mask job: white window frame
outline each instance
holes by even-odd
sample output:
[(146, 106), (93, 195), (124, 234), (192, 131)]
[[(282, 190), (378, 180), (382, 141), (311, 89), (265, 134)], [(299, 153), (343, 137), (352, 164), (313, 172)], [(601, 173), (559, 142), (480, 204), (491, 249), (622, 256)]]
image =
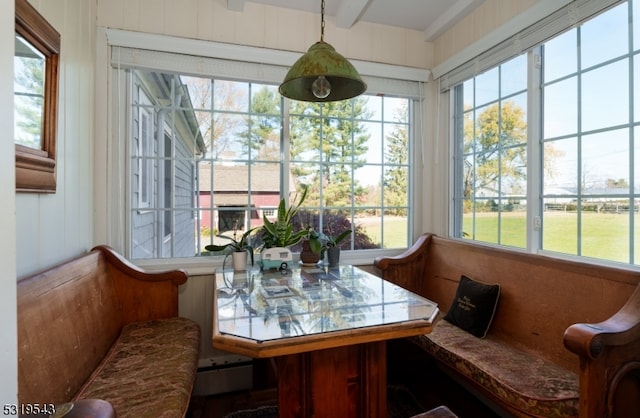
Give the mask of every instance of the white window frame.
[[(226, 75), (233, 78), (278, 83), (283, 79), (289, 66), (298, 59), (300, 54), (294, 52), (227, 44), (98, 27), (98, 38), (105, 41), (98, 43), (98, 63), (106, 70), (97, 75), (97, 79), (105, 79), (105, 86), (115, 85), (112, 91), (100, 86), (110, 98), (109, 110), (116, 109), (116, 103), (126, 97), (128, 88), (117, 69), (120, 65), (116, 61), (120, 58), (144, 61), (146, 55), (172, 65), (168, 70), (187, 74), (195, 68), (222, 77)], [(418, 104), (414, 111), (415, 118), (411, 133), (416, 138), (410, 164), (413, 178), (422, 177), (424, 157), (422, 141), (424, 109), (422, 104), (427, 83), (431, 75), (430, 70), (355, 60), (349, 60), (354, 64), (369, 86), (380, 94), (413, 97)], [(122, 167), (122, 158), (126, 145), (123, 140), (127, 122), (114, 113), (106, 118), (112, 125), (104, 127), (109, 130), (105, 153), (109, 153), (111, 162), (107, 171), (108, 195), (105, 199), (106, 213), (110, 213), (104, 231), (99, 231), (99, 235), (108, 236), (107, 242), (118, 250), (126, 252), (127, 244), (126, 214), (123, 210), (127, 197), (127, 180)], [(196, 274), (201, 271), (211, 272), (211, 259), (202, 257), (188, 259), (136, 260), (142, 267), (163, 269), (169, 266), (178, 266)], [(355, 264), (370, 264), (377, 255), (397, 255), (402, 249), (380, 250), (353, 251), (343, 256), (344, 262)], [(422, 190), (416, 190), (414, 196), (409, 197), (412, 213), (419, 213), (422, 201)], [(412, 222), (410, 229), (410, 241), (422, 233), (421, 222)], [(186, 54), (184, 60), (165, 59), (164, 53), (175, 53)], [(157, 52), (159, 44), (165, 52)], [(260, 65), (252, 67), (246, 63), (256, 63)], [(254, 74), (259, 74), (261, 78), (256, 78)]]
[[(582, 255), (565, 254), (543, 249), (542, 245), (543, 221), (543, 205), (542, 132), (542, 90), (541, 47), (535, 45), (526, 52), (528, 59), (528, 107), (527, 116), (528, 136), (527, 159), (528, 163), (527, 178), (527, 240), (525, 248), (506, 247), (518, 251), (524, 251), (544, 254), (555, 257), (603, 265), (609, 265), (634, 270), (640, 270), (640, 259), (632, 259), (633, 264), (605, 259), (597, 259)], [(454, 87), (482, 72), (495, 67), (509, 58), (517, 56), (517, 47), (522, 35), (517, 33), (502, 43), (483, 53), (457, 68), (443, 66), (439, 69), (434, 69), (434, 73), (441, 73), (440, 83), (442, 96), (449, 96), (452, 125), (450, 140), (452, 160), (450, 189), (452, 198), (449, 205), (450, 217), (449, 233), (454, 237), (460, 236), (462, 216), (453, 196), (459, 196), (459, 181), (455, 178), (460, 162), (456, 161), (457, 149), (460, 145), (456, 137), (454, 121), (456, 96)], [(563, 9), (557, 4), (559, 11), (554, 10), (556, 17), (573, 18), (581, 17), (579, 21), (571, 21), (569, 25), (557, 25), (555, 35), (589, 20), (592, 16), (627, 0), (579, 0)], [(549, 38), (551, 28), (539, 25), (548, 31), (541, 30), (537, 37), (528, 33), (532, 39), (538, 39), (540, 43)], [(478, 241), (473, 241), (481, 245), (504, 247), (503, 245)], [(632, 189), (628, 191), (630, 198), (638, 193)], [(637, 123), (631, 123), (627, 128), (632, 130)], [(633, 254), (634, 249), (632, 243), (629, 251)], [(633, 220), (628, 227), (633, 229)], [(498, 57), (502, 57), (503, 61), (496, 61)], [(632, 52), (628, 59), (634, 59)], [(505, 50), (509, 44), (511, 51)], [(630, 174), (633, 182), (633, 169)], [(634, 16), (637, 25), (638, 16)], [(607, 131), (613, 128), (601, 129)]]

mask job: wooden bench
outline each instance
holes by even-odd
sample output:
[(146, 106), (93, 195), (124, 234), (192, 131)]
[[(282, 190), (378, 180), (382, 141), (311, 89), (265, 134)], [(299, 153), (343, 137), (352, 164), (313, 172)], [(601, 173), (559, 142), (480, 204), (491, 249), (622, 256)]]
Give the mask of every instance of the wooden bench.
[(440, 319), (431, 334), (412, 339), (450, 373), (489, 403), (517, 417), (569, 417), (592, 418), (640, 416), (640, 273), (629, 270), (564, 260), (424, 234), (410, 249), (397, 257), (378, 257), (373, 264), (384, 278), (438, 302), (443, 314), (450, 309), (462, 274), (484, 283), (500, 283), (501, 291), (496, 313), (486, 338), (480, 339)]
[(178, 286), (187, 280), (186, 272), (147, 273), (137, 268), (108, 247), (100, 246), (80, 257), (18, 281), (18, 400), (21, 405), (61, 404), (86, 399), (101, 399), (111, 403), (119, 418), (185, 417), (196, 373), (200, 343), (200, 329), (194, 321), (178, 317)]

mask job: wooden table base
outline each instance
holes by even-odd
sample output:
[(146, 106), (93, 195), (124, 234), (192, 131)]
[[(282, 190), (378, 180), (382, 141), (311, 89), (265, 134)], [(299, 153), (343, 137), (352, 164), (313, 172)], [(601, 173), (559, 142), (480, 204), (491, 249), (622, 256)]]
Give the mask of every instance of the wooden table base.
[(375, 342), (327, 349), (283, 356), (277, 358), (279, 418), (331, 418), (338, 417), (361, 418), (387, 418), (386, 379), (386, 341)]

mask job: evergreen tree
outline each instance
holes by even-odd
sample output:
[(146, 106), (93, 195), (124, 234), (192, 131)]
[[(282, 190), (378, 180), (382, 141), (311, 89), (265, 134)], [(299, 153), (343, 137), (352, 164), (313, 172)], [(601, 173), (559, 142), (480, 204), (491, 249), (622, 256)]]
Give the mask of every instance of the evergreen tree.
[(23, 57), (18, 57), (19, 62), (15, 76), (16, 94), (15, 108), (16, 122), (17, 129), (15, 133), (17, 143), (38, 149), (42, 147), (41, 140), (42, 118), (44, 103), (44, 64), (43, 60), (39, 58)]
[(290, 132), (291, 144), (292, 172), (295, 177), (306, 183), (309, 187), (308, 203), (315, 205), (320, 204), (320, 193), (322, 192), (323, 206), (351, 206), (353, 184), (353, 198), (357, 200), (366, 195), (366, 190), (354, 177), (354, 171), (364, 165), (370, 135), (360, 121), (371, 117), (366, 108), (366, 99), (361, 97), (351, 100), (321, 103), (291, 102), (291, 125)]
[(270, 88), (267, 86), (261, 86), (253, 95), (251, 101), (251, 107), (252, 115), (248, 123), (248, 131), (239, 136), (246, 140), (246, 145), (242, 149), (250, 149), (252, 154), (252, 160), (260, 160), (279, 161), (280, 157), (280, 134), (281, 122), (280, 111), (281, 97), (275, 88)]
[[(389, 213), (397, 215), (402, 215), (406, 214), (406, 210), (397, 208), (398, 206), (405, 207), (408, 205), (408, 168), (407, 170), (409, 146), (407, 124), (399, 124), (394, 126), (393, 131), (385, 137), (386, 146), (385, 149), (385, 159), (389, 165), (384, 174), (384, 182), (383, 193), (385, 206), (390, 208)], [(408, 108), (406, 104), (397, 110), (396, 120), (405, 122), (408, 118)]]

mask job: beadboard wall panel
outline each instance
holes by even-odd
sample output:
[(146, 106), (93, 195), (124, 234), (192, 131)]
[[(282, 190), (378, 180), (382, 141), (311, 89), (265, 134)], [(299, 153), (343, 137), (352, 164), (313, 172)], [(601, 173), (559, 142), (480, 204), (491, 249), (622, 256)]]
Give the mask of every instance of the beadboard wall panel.
[(445, 61), (483, 37), (486, 36), (516, 16), (522, 13), (541, 0), (487, 0), (481, 6), (435, 40), (433, 44), (433, 55), (432, 68)]
[[(320, 14), (303, 12), (246, 2), (242, 12), (227, 10), (226, 1), (216, 0), (187, 0), (178, 2), (149, 0), (97, 0), (97, 22), (98, 26), (151, 33), (292, 51), (304, 52), (320, 38)], [(330, 43), (342, 54), (349, 58), (429, 69), (431, 54), (431, 44), (425, 41), (423, 32), (363, 22), (359, 22), (349, 29), (336, 28), (334, 17), (326, 16), (325, 40)]]
[(200, 357), (199, 368), (206, 368), (236, 363), (249, 360), (248, 358), (214, 349), (212, 345), (213, 315), (213, 296), (215, 289), (215, 278), (212, 273), (211, 275), (191, 275), (186, 283), (179, 288), (179, 315), (193, 320), (199, 324), (201, 328), (201, 338)]
[(95, 3), (82, 0), (30, 0), (31, 4), (54, 26), (61, 36), (59, 80), (57, 151), (57, 189), (56, 194), (16, 193), (16, 254), (18, 278), (81, 254), (92, 246), (93, 148), (94, 95)]

